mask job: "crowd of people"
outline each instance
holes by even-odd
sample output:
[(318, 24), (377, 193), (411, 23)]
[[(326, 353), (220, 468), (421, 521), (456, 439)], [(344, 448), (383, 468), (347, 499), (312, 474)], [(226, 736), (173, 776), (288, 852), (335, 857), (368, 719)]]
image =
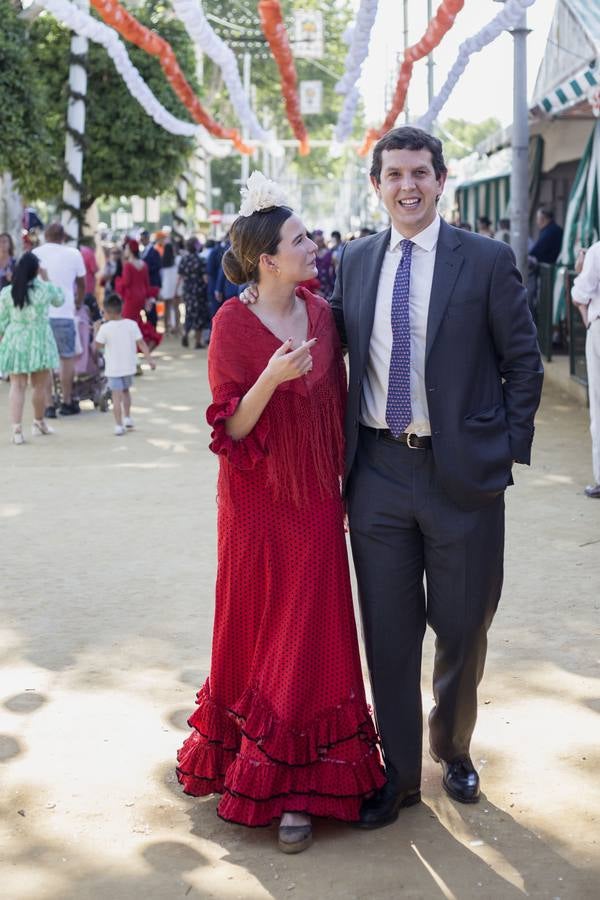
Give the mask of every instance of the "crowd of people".
[[(228, 280), (221, 262), (231, 243), (228, 235), (219, 240), (190, 236), (185, 242), (162, 230), (153, 236), (146, 230), (103, 245), (104, 263), (99, 266), (93, 239), (84, 237), (77, 248), (67, 245), (63, 225), (53, 221), (45, 228), (43, 241), (33, 241), (29, 232), (19, 259), (11, 235), (0, 233), (0, 373), (10, 380), (10, 412), (13, 444), (24, 444), (23, 419), (24, 399), (30, 375), (34, 410), (33, 435), (54, 433), (48, 419), (78, 415), (82, 398), (103, 406), (105, 396), (111, 396), (117, 436), (132, 428), (129, 389), (133, 375), (143, 373), (135, 355), (141, 352), (154, 367), (151, 354), (160, 344), (165, 334), (179, 336), (184, 347), (204, 348), (209, 344), (212, 318), (223, 303), (240, 292), (240, 286)], [(320, 229), (313, 234), (318, 247), (316, 275), (307, 282), (307, 287), (327, 299), (333, 290), (337, 263), (343, 245), (340, 232), (333, 232), (328, 243)], [(107, 382), (104, 395), (100, 386), (86, 393), (79, 389), (83, 380), (101, 374)], [(116, 350), (115, 340), (106, 337), (119, 332), (129, 349)], [(134, 327), (115, 327), (115, 321), (134, 323)]]

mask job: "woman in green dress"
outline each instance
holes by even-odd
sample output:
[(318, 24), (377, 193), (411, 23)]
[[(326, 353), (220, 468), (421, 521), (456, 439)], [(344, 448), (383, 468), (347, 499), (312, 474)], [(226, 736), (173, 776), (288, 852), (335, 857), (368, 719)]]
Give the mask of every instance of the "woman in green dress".
[(41, 268), (37, 256), (29, 251), (21, 256), (14, 271), (12, 283), (0, 291), (0, 371), (10, 376), (9, 408), (12, 427), (12, 441), (16, 444), (23, 444), (22, 419), (28, 377), (31, 377), (34, 418), (31, 432), (34, 436), (51, 434), (52, 430), (44, 420), (45, 392), (51, 370), (60, 364), (55, 340), (48, 319), (49, 305), (60, 306), (64, 303), (63, 290), (48, 282), (45, 270)]

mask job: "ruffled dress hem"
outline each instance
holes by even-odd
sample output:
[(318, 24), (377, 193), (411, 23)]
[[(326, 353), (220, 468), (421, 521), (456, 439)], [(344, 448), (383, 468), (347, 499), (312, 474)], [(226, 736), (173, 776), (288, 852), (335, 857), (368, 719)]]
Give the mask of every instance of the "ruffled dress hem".
[(197, 695), (198, 708), (190, 718), (189, 724), (194, 730), (178, 753), (177, 776), (186, 794), (204, 796), (214, 793), (222, 794), (217, 811), (219, 816), (228, 821), (252, 827), (266, 826), (287, 811), (303, 812), (311, 815), (353, 821), (358, 819), (361, 802), (385, 783), (376, 733), (368, 710), (352, 698), (330, 710), (324, 712), (300, 731), (277, 719), (268, 704), (255, 688), (249, 688), (234, 708), (228, 709), (212, 700), (208, 680)]

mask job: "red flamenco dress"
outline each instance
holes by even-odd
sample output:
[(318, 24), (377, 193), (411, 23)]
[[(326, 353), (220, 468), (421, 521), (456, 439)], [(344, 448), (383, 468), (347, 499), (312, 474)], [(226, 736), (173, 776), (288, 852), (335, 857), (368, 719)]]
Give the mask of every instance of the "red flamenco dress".
[(145, 308), (148, 298), (157, 296), (159, 289), (150, 285), (147, 265), (144, 261), (140, 268), (128, 261), (123, 264), (122, 274), (115, 279), (115, 290), (121, 297), (123, 301), (122, 316), (137, 322), (145, 342), (149, 345), (158, 346), (162, 339), (162, 335), (156, 331), (150, 322), (142, 320), (141, 313)]
[(250, 435), (236, 442), (226, 434), (225, 423), (282, 342), (237, 298), (227, 301), (215, 317), (209, 352), (209, 379), (214, 400), (206, 415), (213, 428), (211, 449), (219, 455), (218, 508), (218, 562), (215, 615), (210, 676), (197, 695), (197, 708), (188, 723), (194, 729), (178, 753), (178, 777), (186, 792), (195, 796), (222, 793), (217, 812), (224, 819), (249, 826), (265, 826), (288, 810), (349, 821), (357, 820), (362, 800), (384, 784), (378, 741), (365, 697), (352, 602), (339, 479), (343, 462), (343, 411), (346, 391), (345, 370), (331, 311), (324, 300), (299, 287), (298, 294), (307, 305), (309, 338), (317, 337), (310, 374), (279, 386)]

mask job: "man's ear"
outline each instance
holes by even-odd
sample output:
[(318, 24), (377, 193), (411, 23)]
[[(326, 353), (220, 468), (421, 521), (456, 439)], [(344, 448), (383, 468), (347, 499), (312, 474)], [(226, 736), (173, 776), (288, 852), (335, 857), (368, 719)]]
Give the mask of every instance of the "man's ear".
[(375, 178), (376, 177), (371, 175), (370, 178), (371, 183), (375, 191), (378, 196), (380, 195), (380, 182)]

